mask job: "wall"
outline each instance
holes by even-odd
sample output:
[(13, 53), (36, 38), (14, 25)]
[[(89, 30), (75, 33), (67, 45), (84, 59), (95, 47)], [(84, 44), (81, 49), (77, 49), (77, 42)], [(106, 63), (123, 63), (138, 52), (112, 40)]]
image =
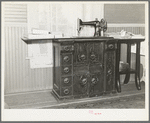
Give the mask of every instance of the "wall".
[(38, 90), (43, 90), (52, 88), (52, 68), (45, 68), (31, 69), (30, 64), (30, 62), (27, 58), (26, 60), (27, 54), (27, 44), (21, 40), (21, 38), (23, 35), (27, 27), (22, 25), (18, 26), (19, 25), (12, 26), (14, 25), (5, 25), (5, 68), (5, 94), (21, 92), (33, 91)]
[[(34, 6), (33, 4), (30, 4), (30, 11), (29, 9), (31, 15), (28, 14), (28, 16), (34, 16), (33, 18), (29, 18), (33, 21), (29, 20), (27, 20), (31, 23), (27, 26), (27, 23), (22, 23), (15, 21), (17, 22), (4, 23), (4, 39), (6, 40), (2, 41), (5, 43), (5, 77), (4, 82), (5, 80), (4, 87), (5, 94), (20, 93), (20, 92), (37, 91), (41, 90), (50, 89), (52, 88), (52, 81), (53, 77), (52, 72), (52, 68), (47, 68), (31, 69), (30, 65), (30, 61), (31, 60), (27, 59), (28, 55), (28, 48), (26, 43), (21, 40), (21, 39), (26, 32), (27, 34), (28, 29), (28, 26), (30, 27), (37, 27), (39, 26), (37, 20), (38, 18), (36, 12), (38, 12), (38, 6)], [(26, 5), (26, 3), (21, 4), (24, 5)], [(15, 6), (14, 4), (13, 7)], [(34, 19), (35, 17), (35, 20), (33, 20)]]

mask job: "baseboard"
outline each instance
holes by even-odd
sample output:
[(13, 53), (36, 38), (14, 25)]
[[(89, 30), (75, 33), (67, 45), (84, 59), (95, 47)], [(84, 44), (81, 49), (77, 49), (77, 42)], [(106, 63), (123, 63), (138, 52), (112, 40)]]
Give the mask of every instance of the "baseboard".
[(32, 93), (30, 94), (35, 93), (48, 92), (48, 91), (51, 92), (53, 90), (51, 89), (47, 89), (43, 90), (37, 90), (33, 91), (21, 92), (14, 93), (4, 94), (4, 96), (19, 95), (25, 94), (29, 94)]

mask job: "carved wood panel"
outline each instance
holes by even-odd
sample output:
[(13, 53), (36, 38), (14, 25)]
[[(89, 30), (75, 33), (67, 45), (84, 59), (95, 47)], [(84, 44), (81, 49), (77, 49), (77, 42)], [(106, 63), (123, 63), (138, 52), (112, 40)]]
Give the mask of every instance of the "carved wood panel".
[(83, 75), (79, 74), (81, 75), (74, 75), (73, 86), (73, 95), (87, 95), (88, 97), (88, 79), (89, 79), (87, 75)]
[(102, 95), (103, 93), (103, 82), (104, 80), (103, 73), (98, 72), (100, 73), (91, 74), (89, 81), (89, 95), (90, 97)]
[(83, 65), (87, 64), (88, 60), (87, 53), (87, 43), (75, 43), (74, 46), (74, 50), (75, 48), (74, 53), (74, 64), (85, 64)]
[(88, 73), (83, 75), (79, 74), (81, 75), (74, 75), (73, 86), (73, 95), (84, 95), (92, 97), (97, 96), (99, 96), (103, 94), (103, 90), (104, 90), (103, 88), (104, 74), (100, 72), (93, 74)]
[(105, 63), (106, 61), (105, 66), (105, 70), (106, 68), (105, 74), (106, 86), (105, 89), (106, 87), (106, 91), (110, 91), (115, 90), (115, 60), (116, 54), (115, 53), (117, 52), (113, 51), (107, 51), (105, 55)]
[(101, 42), (99, 43), (88, 43), (88, 48), (87, 46), (88, 52), (88, 59), (90, 64), (101, 63), (103, 62), (103, 51), (104, 47), (103, 49), (103, 43)]
[[(97, 42), (99, 43), (93, 42), (82, 43), (84, 42), (80, 43), (76, 43), (74, 44), (75, 48), (74, 55), (74, 81), (73, 79), (74, 84), (73, 89), (74, 89), (73, 94), (76, 95), (80, 95), (97, 96), (102, 94), (103, 92), (104, 73), (103, 64), (104, 46), (104, 42)], [(80, 59), (80, 58), (83, 54), (85, 55), (84, 59)], [(85, 82), (86, 80), (86, 84), (82, 84), (84, 80)]]

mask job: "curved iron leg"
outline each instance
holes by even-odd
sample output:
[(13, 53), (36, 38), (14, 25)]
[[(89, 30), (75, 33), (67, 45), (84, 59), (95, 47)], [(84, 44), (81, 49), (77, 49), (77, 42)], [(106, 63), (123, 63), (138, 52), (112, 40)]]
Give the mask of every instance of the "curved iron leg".
[(136, 68), (135, 79), (135, 83), (138, 90), (141, 90), (140, 75), (140, 42), (136, 43), (137, 46), (136, 47)]
[(135, 83), (138, 90), (141, 90), (141, 86), (140, 79), (136, 73), (135, 76)]
[(116, 60), (116, 86), (117, 92), (121, 92), (121, 88), (120, 79), (119, 69), (120, 55), (120, 48), (121, 44), (119, 42), (117, 45), (117, 49), (118, 48), (116, 53), (117, 53), (116, 57), (117, 55)]
[(118, 78), (116, 83), (117, 91), (117, 92), (121, 92), (121, 88), (120, 79)]
[[(131, 57), (131, 44), (129, 42), (127, 45), (127, 62), (129, 65), (129, 69), (130, 71), (130, 67)], [(124, 84), (127, 84), (129, 81), (130, 77), (130, 73), (126, 73), (125, 80), (124, 79)]]
[(127, 84), (129, 81), (130, 77), (130, 73), (126, 73), (125, 77), (124, 84)]

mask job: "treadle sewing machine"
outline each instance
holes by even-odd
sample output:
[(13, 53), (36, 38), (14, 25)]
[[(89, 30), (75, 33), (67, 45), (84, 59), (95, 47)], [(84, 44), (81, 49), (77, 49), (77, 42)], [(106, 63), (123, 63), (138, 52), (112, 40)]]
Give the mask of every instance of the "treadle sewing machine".
[(95, 21), (82, 22), (82, 20), (80, 19), (77, 20), (77, 25), (78, 37), (80, 34), (80, 32), (83, 26), (94, 26), (95, 30), (94, 37), (103, 36), (103, 31), (104, 33), (107, 29), (107, 24), (106, 20), (102, 19), (100, 20), (102, 21), (98, 21), (97, 17), (95, 20)]
[[(95, 26), (95, 32), (93, 37), (86, 37), (64, 38), (38, 39), (22, 39), (26, 42), (41, 40), (41, 41), (46, 40), (53, 42), (53, 88), (52, 93), (59, 99), (70, 98), (74, 98), (93, 97), (102, 95), (108, 93), (112, 93), (121, 92), (121, 87), (119, 78), (120, 74), (126, 74), (125, 84), (129, 82), (130, 73), (135, 74), (135, 82), (138, 90), (142, 89), (141, 88), (140, 81), (140, 71), (139, 67), (140, 61), (140, 42), (144, 41), (144, 39), (115, 39), (112, 37), (106, 37), (102, 36), (107, 29), (107, 24), (106, 20), (102, 19), (101, 21), (96, 20), (87, 22), (82, 22), (82, 20), (78, 19), (78, 28), (77, 30), (79, 34), (83, 26)], [(131, 71), (129, 70), (123, 73), (124, 72), (119, 71), (120, 51), (120, 47), (121, 43), (126, 43), (128, 48), (128, 55), (127, 62), (129, 63), (131, 59), (131, 44), (137, 43), (136, 69)]]

